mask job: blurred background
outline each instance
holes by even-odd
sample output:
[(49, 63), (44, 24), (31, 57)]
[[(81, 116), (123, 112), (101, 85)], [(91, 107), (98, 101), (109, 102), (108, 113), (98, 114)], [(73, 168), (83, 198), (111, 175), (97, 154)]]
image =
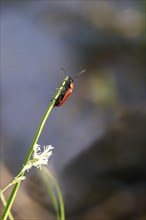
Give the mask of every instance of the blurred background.
[[(61, 67), (65, 69), (69, 76), (73, 77), (82, 70), (86, 69), (86, 73), (74, 80), (74, 91), (62, 107), (54, 108), (39, 140), (39, 145), (54, 145), (53, 155), (50, 159), (49, 164), (57, 178), (62, 190), (64, 199), (67, 219), (102, 220), (118, 220), (127, 219), (142, 220), (146, 218), (146, 162), (145, 118), (146, 114), (145, 107), (145, 51), (146, 47), (145, 36), (145, 0), (93, 1), (11, 1), (2, 0), (1, 5), (1, 159), (2, 163), (1, 170), (2, 186), (7, 185), (12, 176), (16, 176), (20, 169), (30, 146), (41, 119), (50, 102), (51, 96), (54, 96), (64, 77)], [(14, 208), (16, 218), (27, 219), (31, 217), (39, 219), (53, 219), (53, 212), (38, 172), (29, 174), (29, 181), (25, 181), (19, 199), (27, 197), (22, 206), (27, 212), (19, 213), (20, 201)]]

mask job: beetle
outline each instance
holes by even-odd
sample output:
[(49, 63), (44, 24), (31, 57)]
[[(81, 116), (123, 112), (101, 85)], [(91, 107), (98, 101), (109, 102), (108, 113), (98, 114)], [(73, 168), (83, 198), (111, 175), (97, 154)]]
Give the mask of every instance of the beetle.
[[(73, 78), (72, 78), (69, 76), (67, 76), (67, 78), (65, 82), (65, 84), (62, 89), (59, 96), (58, 97), (55, 101), (54, 108), (55, 106), (60, 107), (62, 104), (63, 106), (63, 104), (70, 95), (72, 93), (74, 86), (74, 84), (73, 79), (77, 78), (79, 75), (85, 72), (85, 70), (84, 70), (79, 73)], [(67, 75), (65, 70), (62, 68), (60, 68), (64, 71), (65, 75)]]

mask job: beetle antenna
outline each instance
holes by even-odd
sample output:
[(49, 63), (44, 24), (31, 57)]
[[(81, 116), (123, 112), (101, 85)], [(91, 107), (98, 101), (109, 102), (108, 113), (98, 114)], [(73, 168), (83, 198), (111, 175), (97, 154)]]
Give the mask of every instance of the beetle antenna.
[(67, 77), (67, 74), (64, 68), (61, 68), (61, 69), (65, 74)]
[(83, 70), (77, 74), (73, 79), (77, 78), (77, 77), (87, 71), (85, 70)]

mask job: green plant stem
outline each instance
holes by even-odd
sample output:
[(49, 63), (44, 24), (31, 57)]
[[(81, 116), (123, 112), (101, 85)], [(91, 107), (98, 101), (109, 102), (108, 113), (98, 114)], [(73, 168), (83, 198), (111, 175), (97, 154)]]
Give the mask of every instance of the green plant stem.
[(10, 184), (6, 186), (2, 191), (1, 189), (0, 196), (2, 196), (2, 192), (3, 193), (11, 186), (12, 186), (11, 182)]
[[(1, 190), (1, 199), (4, 206), (5, 207), (7, 202), (6, 201), (6, 200)], [(9, 218), (10, 220), (14, 220), (14, 219), (12, 215), (10, 211), (9, 214)]]
[(59, 209), (56, 197), (54, 192), (51, 188), (48, 176), (46, 174), (43, 170), (41, 170), (41, 174), (44, 182), (48, 191), (49, 194), (52, 200), (55, 211), (56, 212), (57, 220), (60, 220), (60, 216)]
[[(20, 172), (22, 174), (19, 176), (23, 176), (25, 172), (22, 172), (23, 166), (25, 166), (29, 160), (32, 155), (33, 151), (33, 148), (34, 146), (37, 142), (41, 134), (48, 117), (49, 116), (51, 111), (54, 106), (56, 100), (60, 94), (61, 91), (65, 84), (67, 79), (68, 79), (68, 75), (64, 80), (59, 89), (56, 95), (53, 100), (50, 104), (46, 112), (43, 117), (41, 122), (39, 126), (33, 141), (28, 153), (23, 164), (22, 168)], [(5, 220), (7, 219), (9, 212), (12, 206), (18, 190), (20, 186), (21, 182), (20, 180), (20, 182), (15, 184), (11, 193), (9, 197), (6, 205), (2, 215), (2, 219)]]
[(62, 193), (58, 183), (55, 178), (53, 174), (45, 167), (43, 167), (44, 174), (45, 172), (46, 174), (51, 180), (55, 187), (57, 191), (59, 200), (60, 212), (60, 220), (65, 220), (65, 214), (64, 203)]

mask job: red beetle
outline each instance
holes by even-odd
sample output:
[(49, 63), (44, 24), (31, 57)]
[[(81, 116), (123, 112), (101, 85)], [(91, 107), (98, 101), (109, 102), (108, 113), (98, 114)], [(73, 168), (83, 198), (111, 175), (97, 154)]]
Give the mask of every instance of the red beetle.
[[(74, 86), (73, 79), (76, 78), (81, 74), (85, 72), (85, 70), (82, 71), (78, 74), (72, 79), (71, 77), (67, 76), (67, 78), (65, 84), (62, 89), (59, 96), (58, 97), (55, 102), (54, 106), (57, 106), (58, 107), (62, 105), (70, 95), (72, 93)], [(67, 75), (64, 69), (62, 67), (62, 69), (65, 73)]]

